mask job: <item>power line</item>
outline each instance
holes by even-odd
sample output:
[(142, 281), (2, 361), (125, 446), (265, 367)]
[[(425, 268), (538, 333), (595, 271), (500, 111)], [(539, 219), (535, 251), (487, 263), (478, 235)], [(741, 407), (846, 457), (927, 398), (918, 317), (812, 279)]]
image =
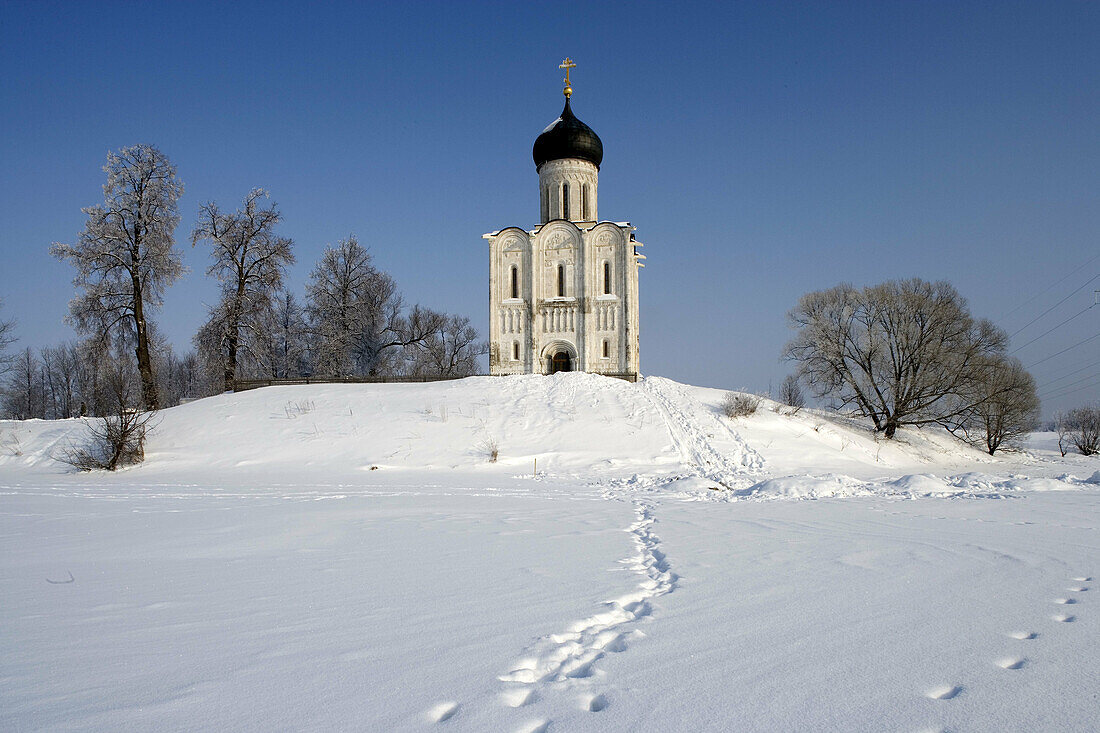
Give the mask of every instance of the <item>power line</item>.
[(1029, 304), (1047, 292), (1071, 277), (1085, 268), (1100, 257), (1099, 253), (1082, 265), (1076, 267), (1069, 273), (1043, 290), (1001, 316), (997, 321), (1002, 321), (1007, 317), (1023, 307)]
[(1100, 361), (1097, 361), (1076, 369), (1048, 382), (1044, 383), (1043, 388), (1049, 387), (1055, 383), (1086, 370), (1094, 367), (1100, 365)]
[(1062, 326), (1082, 315), (1097, 304), (1093, 303), (1069, 318), (1017, 348), (1012, 351), (1013, 354), (1026, 347), (1056, 330)]
[(1077, 343), (1028, 366), (1025, 368), (1030, 369), (1051, 359), (1097, 338), (1100, 337), (1100, 333), (1098, 333)]
[(1092, 374), (1065, 385), (1039, 393), (1040, 398), (1045, 394), (1049, 394), (1053, 392), (1058, 392), (1060, 391), (1081, 383), (1087, 381), (1100, 377), (1100, 374)]
[(1034, 323), (1042, 318), (1063, 303), (1082, 289), (1100, 277), (1100, 272), (1090, 279), (1038, 316), (1010, 335), (1011, 338), (1018, 334)]
[(1046, 399), (1050, 400), (1063, 398), (1082, 391), (1100, 386), (1100, 382), (1089, 384), (1064, 392), (1048, 396)]

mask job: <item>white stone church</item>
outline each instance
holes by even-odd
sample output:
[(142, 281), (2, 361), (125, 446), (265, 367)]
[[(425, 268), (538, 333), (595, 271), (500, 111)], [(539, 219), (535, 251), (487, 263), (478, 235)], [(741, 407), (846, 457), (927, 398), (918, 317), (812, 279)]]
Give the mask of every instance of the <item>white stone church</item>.
[(490, 373), (494, 375), (587, 371), (636, 379), (639, 372), (638, 268), (643, 267), (631, 224), (598, 219), (598, 176), (603, 157), (603, 144), (594, 131), (574, 116), (569, 104), (572, 91), (568, 78), (572, 62), (566, 59), (565, 106), (560, 116), (537, 137), (532, 151), (539, 178), (540, 224), (532, 230), (513, 226), (484, 235), (490, 247)]

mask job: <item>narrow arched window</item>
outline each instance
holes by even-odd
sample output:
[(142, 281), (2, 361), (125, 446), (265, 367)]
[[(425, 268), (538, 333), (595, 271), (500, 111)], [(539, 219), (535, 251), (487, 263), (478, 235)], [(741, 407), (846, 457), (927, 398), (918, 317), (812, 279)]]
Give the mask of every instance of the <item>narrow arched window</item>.
[(565, 273), (564, 266), (559, 264), (558, 269), (558, 280), (557, 285), (558, 297), (565, 297)]
[(518, 268), (513, 264), (510, 271), (510, 297), (514, 299), (519, 298)]
[(582, 209), (582, 216), (583, 220), (587, 221), (590, 219), (589, 208), (589, 188), (588, 184), (584, 184), (581, 189)]
[(513, 343), (513, 360), (519, 361), (519, 341)]
[(611, 294), (611, 267), (609, 261), (605, 261), (603, 269), (603, 290), (604, 294)]
[(602, 354), (603, 358), (609, 358), (609, 341), (605, 338), (602, 343)]
[(562, 188), (562, 218), (567, 220), (570, 218), (569, 197), (569, 183), (563, 183)]

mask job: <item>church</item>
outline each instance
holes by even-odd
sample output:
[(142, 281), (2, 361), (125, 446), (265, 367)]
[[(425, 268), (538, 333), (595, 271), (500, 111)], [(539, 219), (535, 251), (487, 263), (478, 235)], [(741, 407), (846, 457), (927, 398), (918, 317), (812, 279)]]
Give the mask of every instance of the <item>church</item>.
[(643, 267), (633, 227), (627, 222), (601, 221), (598, 215), (598, 181), (604, 146), (596, 133), (574, 115), (570, 105), (572, 93), (570, 70), (576, 66), (568, 57), (559, 67), (565, 69), (565, 105), (561, 115), (536, 138), (532, 152), (539, 181), (539, 225), (531, 230), (514, 226), (484, 235), (490, 249), (490, 373), (494, 375), (523, 374), (549, 374), (561, 371), (584, 371), (637, 380), (639, 372), (638, 270)]

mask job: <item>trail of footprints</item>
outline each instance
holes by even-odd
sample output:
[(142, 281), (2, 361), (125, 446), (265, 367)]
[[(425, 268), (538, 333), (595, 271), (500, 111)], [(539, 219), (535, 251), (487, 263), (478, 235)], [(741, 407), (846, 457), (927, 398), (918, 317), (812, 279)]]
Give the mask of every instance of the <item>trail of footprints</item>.
[[(603, 676), (596, 664), (609, 653), (622, 653), (635, 640), (645, 637), (645, 632), (630, 626), (652, 614), (651, 600), (675, 590), (677, 578), (660, 546), (660, 541), (653, 531), (654, 519), (651, 506), (641, 501), (635, 501), (636, 520), (627, 530), (632, 533), (636, 551), (634, 555), (621, 561), (642, 578), (634, 591), (605, 603), (605, 609), (572, 624), (567, 630), (543, 637), (506, 673), (497, 678), (505, 685), (497, 700), (508, 708), (524, 708), (541, 700), (545, 692), (555, 690), (578, 690), (577, 704), (584, 711), (598, 713), (607, 709), (612, 703), (606, 694), (591, 690), (591, 685)], [(431, 722), (442, 723), (454, 718), (461, 708), (456, 702), (440, 702), (426, 713)], [(528, 721), (516, 733), (543, 733), (549, 729), (552, 720), (541, 718)]]
[[(926, 691), (925, 696), (934, 700), (952, 700), (966, 689), (961, 685), (942, 685)], [(995, 659), (994, 664), (1004, 670), (1013, 671), (1025, 668), (1029, 662), (1029, 657), (1014, 654)], [(1071, 579), (1074, 584), (1066, 589), (1069, 593), (1084, 593), (1090, 591), (1090, 586), (1086, 585), (1094, 579), (1090, 576), (1079, 576)], [(1039, 633), (1031, 631), (1012, 631), (1007, 634), (1008, 637), (1018, 641), (1031, 641), (1039, 638)], [(1064, 612), (1057, 612), (1049, 617), (1055, 623), (1071, 623), (1076, 621), (1076, 615)], [(1079, 604), (1079, 599), (1072, 596), (1065, 596), (1052, 599), (1053, 604), (1064, 607), (1071, 607)]]

